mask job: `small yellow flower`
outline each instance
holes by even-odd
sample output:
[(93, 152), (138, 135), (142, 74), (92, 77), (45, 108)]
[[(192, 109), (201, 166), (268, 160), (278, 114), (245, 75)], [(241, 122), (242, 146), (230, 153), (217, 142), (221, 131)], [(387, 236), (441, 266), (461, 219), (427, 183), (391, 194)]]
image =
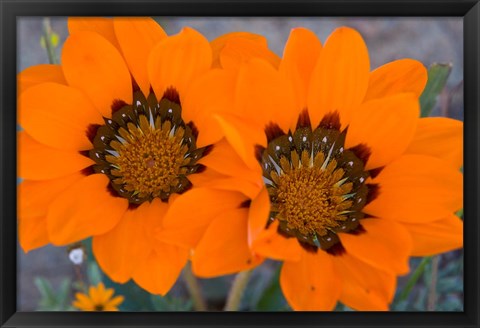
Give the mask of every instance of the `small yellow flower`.
[(123, 302), (124, 298), (123, 296), (116, 296), (112, 298), (115, 289), (110, 288), (106, 289), (103, 283), (100, 282), (97, 286), (90, 286), (88, 294), (78, 293), (74, 296), (77, 298), (73, 301), (72, 305), (80, 310), (85, 311), (118, 311), (118, 306)]

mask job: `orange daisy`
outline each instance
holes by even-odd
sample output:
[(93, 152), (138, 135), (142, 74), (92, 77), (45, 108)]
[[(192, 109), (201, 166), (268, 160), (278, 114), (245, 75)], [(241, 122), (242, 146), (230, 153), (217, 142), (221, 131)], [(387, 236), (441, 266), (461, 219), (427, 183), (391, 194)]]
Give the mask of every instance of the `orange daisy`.
[[(184, 28), (178, 35), (168, 36), (156, 22), (147, 18), (75, 18), (68, 21), (70, 35), (63, 46), (60, 65), (39, 65), (27, 69), (19, 74), (19, 123), (24, 129), (19, 135), (19, 176), (25, 180), (19, 185), (19, 237), (22, 248), (26, 251), (48, 244), (65, 245), (93, 236), (93, 252), (101, 268), (114, 281), (122, 283), (132, 279), (149, 292), (163, 295), (171, 288), (188, 259), (190, 250), (200, 238), (209, 222), (227, 209), (239, 207), (248, 197), (239, 191), (217, 190), (211, 188), (228, 184), (218, 172), (209, 169), (201, 160), (221, 161), (215, 153), (208, 154), (224, 134), (212, 125), (211, 112), (222, 109), (196, 101), (198, 95), (213, 90), (227, 90), (226, 76), (221, 70), (211, 70), (218, 55), (204, 36), (190, 28)], [(239, 270), (250, 267), (254, 261), (249, 258), (244, 260)], [(222, 48), (228, 36), (216, 42), (216, 47)], [(154, 237), (159, 232), (165, 236), (161, 241)], [(232, 41), (240, 36), (231, 34)], [(178, 235), (189, 240), (177, 240)]]
[(106, 289), (103, 283), (101, 282), (96, 286), (90, 286), (88, 293), (88, 295), (83, 293), (76, 293), (75, 298), (77, 298), (73, 301), (72, 305), (76, 308), (83, 311), (118, 311), (118, 307), (123, 301), (125, 297), (118, 295), (113, 298), (114, 290), (110, 288)]
[[(264, 56), (248, 60), (232, 53), (233, 70), (237, 76), (229, 111), (215, 116), (236, 153), (237, 166), (230, 165), (231, 175), (241, 174), (255, 189), (248, 205), (248, 245), (255, 255), (283, 261), (280, 279), (281, 288), (288, 302), (294, 310), (332, 310), (339, 301), (356, 310), (386, 310), (394, 295), (397, 277), (409, 272), (408, 257), (431, 255), (463, 247), (463, 223), (455, 214), (463, 205), (463, 177), (459, 169), (463, 160), (462, 122), (446, 118), (419, 118), (419, 97), (427, 81), (427, 72), (423, 65), (415, 60), (403, 59), (389, 63), (371, 72), (367, 48), (360, 34), (352, 29), (343, 27), (334, 31), (323, 46), (311, 31), (301, 28), (292, 30), (278, 69)], [(212, 258), (220, 246), (215, 240), (215, 234), (207, 232), (197, 248), (192, 261), (194, 270), (199, 275), (213, 275), (219, 258)], [(214, 227), (217, 234), (223, 233), (234, 234), (228, 220)], [(231, 254), (246, 247), (244, 242), (237, 245), (230, 243), (226, 249)]]

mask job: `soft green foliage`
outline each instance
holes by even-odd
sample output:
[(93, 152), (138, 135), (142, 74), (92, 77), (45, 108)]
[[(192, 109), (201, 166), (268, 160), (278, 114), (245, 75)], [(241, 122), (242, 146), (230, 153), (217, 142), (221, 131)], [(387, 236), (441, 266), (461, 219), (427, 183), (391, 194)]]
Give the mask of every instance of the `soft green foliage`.
[(426, 86), (420, 98), (421, 114), (422, 117), (428, 117), (433, 109), (437, 102), (437, 98), (444, 88), (452, 68), (452, 64), (432, 64), (428, 71), (428, 81)]
[(51, 283), (45, 279), (40, 277), (36, 277), (34, 282), (40, 293), (41, 297), (38, 306), (37, 310), (42, 311), (62, 311), (73, 310), (70, 304), (71, 292), (71, 288), (70, 290), (71, 283), (70, 279), (66, 278), (62, 281), (58, 289), (56, 290), (52, 287)]
[(191, 311), (193, 307), (193, 303), (192, 300), (182, 300), (184, 299), (168, 296), (163, 297), (155, 295), (151, 295), (151, 302), (156, 312), (157, 311)]

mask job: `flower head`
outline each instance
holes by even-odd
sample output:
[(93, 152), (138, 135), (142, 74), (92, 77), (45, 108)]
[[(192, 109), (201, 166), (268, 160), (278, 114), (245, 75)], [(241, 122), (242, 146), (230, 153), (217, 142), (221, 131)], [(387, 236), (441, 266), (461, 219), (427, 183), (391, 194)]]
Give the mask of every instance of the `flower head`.
[(114, 293), (114, 289), (110, 288), (105, 288), (104, 284), (101, 282), (96, 286), (90, 286), (88, 294), (80, 293), (76, 293), (75, 298), (72, 304), (77, 309), (84, 311), (118, 311), (118, 307), (123, 301), (125, 297), (118, 295), (113, 297)]
[[(155, 294), (165, 294), (175, 282), (189, 256), (190, 250), (201, 237), (208, 223), (227, 208), (237, 208), (248, 197), (237, 191), (226, 191), (210, 189), (223, 182), (209, 168), (209, 162), (219, 163), (218, 153), (209, 153), (223, 136), (222, 131), (212, 126), (213, 112), (222, 109), (201, 102), (198, 96), (212, 90), (223, 90), (228, 84), (223, 82), (228, 76), (212, 68), (216, 54), (212, 52), (212, 46), (201, 34), (190, 28), (184, 28), (178, 35), (168, 36), (154, 20), (141, 18), (71, 18), (68, 22), (70, 34), (62, 48), (61, 65), (39, 65), (27, 69), (19, 74), (19, 124), (25, 129), (19, 133), (19, 174), (24, 180), (19, 187), (19, 236), (22, 247), (27, 251), (47, 244), (66, 245), (93, 236), (93, 253), (101, 268), (114, 281), (123, 283), (132, 278), (142, 287)], [(216, 43), (221, 48), (222, 40)]]
[[(408, 257), (435, 254), (462, 247), (462, 221), (453, 214), (462, 207), (462, 123), (448, 118), (419, 118), (419, 97), (428, 78), (424, 65), (414, 60), (405, 59), (392, 62), (370, 72), (369, 57), (365, 43), (357, 31), (343, 27), (334, 31), (323, 46), (311, 31), (300, 28), (292, 30), (278, 69), (264, 56), (230, 61), (236, 63), (230, 70), (236, 73), (235, 93), (230, 99), (231, 111), (215, 116), (236, 152), (238, 161), (231, 174), (239, 174), (258, 187), (248, 203), (248, 246), (255, 255), (283, 261), (280, 279), (282, 290), (294, 310), (332, 310), (338, 300), (357, 310), (386, 310), (394, 295), (397, 276), (409, 273)], [(213, 273), (215, 259), (204, 263), (212, 244), (201, 241), (193, 258), (193, 268), (200, 275)], [(229, 250), (244, 249), (246, 244), (230, 245)], [(216, 230), (226, 231), (231, 222), (226, 222)]]

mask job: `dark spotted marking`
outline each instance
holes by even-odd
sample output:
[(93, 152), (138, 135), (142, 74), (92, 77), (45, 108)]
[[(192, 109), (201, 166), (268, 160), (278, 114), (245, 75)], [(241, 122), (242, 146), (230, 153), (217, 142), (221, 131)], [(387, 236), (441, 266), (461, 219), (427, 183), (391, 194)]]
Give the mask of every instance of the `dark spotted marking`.
[(325, 251), (331, 255), (335, 256), (339, 256), (343, 255), (346, 251), (341, 242), (338, 242), (328, 249)]
[(188, 122), (190, 123), (186, 124), (189, 128), (190, 127), (192, 134), (196, 140), (198, 137), (198, 133), (199, 133), (198, 129), (193, 122)]
[(378, 167), (380, 168), (376, 168), (368, 171), (371, 178), (375, 178), (381, 173), (384, 168), (385, 167)]
[(111, 114), (112, 116), (118, 111), (124, 107), (129, 105), (123, 101), (123, 100), (118, 99), (114, 99), (111, 105)]
[(267, 142), (269, 142), (281, 136), (285, 135), (285, 132), (280, 128), (278, 124), (271, 122), (266, 125), (264, 130), (267, 138)]
[(296, 126), (296, 129), (306, 128), (310, 128), (311, 130), (311, 123), (309, 115), (307, 108), (306, 108), (304, 109), (303, 109), (298, 118)]
[(367, 198), (366, 204), (368, 204), (377, 198), (379, 194), (379, 190), (380, 188), (378, 184), (368, 184), (366, 185), (368, 189)]
[(336, 110), (335, 112), (330, 112), (325, 115), (319, 124), (319, 128), (340, 130), (341, 125), (340, 122), (340, 118), (339, 114)]
[(172, 87), (168, 87), (164, 93), (162, 98), (168, 99), (168, 100), (177, 104), (181, 105), (178, 91), (174, 88)]
[(241, 203), (240, 203), (239, 207), (242, 208), (250, 208), (251, 204), (252, 201), (249, 199), (247, 200), (246, 200)]
[(98, 130), (101, 126), (102, 125), (96, 124), (91, 124), (87, 127), (86, 134), (86, 135), (90, 142), (93, 144), (94, 140)]
[(366, 233), (366, 231), (363, 226), (359, 223), (356, 228), (350, 231), (351, 234), (356, 235), (360, 235)]
[(130, 203), (130, 201), (128, 205), (128, 210), (134, 210), (138, 208), (141, 204)]
[(86, 176), (88, 176), (95, 173), (93, 166), (89, 166), (85, 168), (80, 171), (80, 173)]
[(361, 143), (349, 149), (348, 150), (352, 151), (358, 159), (360, 159), (364, 164), (365, 165), (369, 158), (371, 154), (371, 152), (370, 148), (366, 145), (362, 143)]
[(255, 156), (255, 157), (260, 164), (262, 161), (263, 154), (266, 149), (266, 148), (260, 145), (255, 145), (255, 150), (254, 148)]
[(311, 243), (304, 242), (299, 240), (299, 242), (302, 248), (308, 252), (311, 253), (316, 254), (318, 251), (318, 247), (310, 244)]

